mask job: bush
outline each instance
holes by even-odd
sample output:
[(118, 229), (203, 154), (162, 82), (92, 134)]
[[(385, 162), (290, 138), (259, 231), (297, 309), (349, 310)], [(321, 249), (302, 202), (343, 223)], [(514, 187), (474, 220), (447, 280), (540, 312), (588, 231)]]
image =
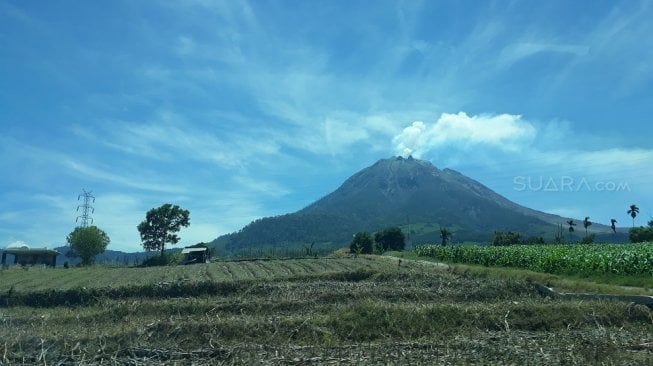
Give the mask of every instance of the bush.
[(399, 227), (391, 227), (376, 233), (374, 239), (377, 245), (379, 250), (382, 252), (389, 250), (393, 250), (400, 251), (404, 250), (405, 246), (405, 237), (403, 233)]
[(594, 244), (595, 234), (590, 234), (586, 236), (581, 239), (580, 244)]
[(495, 231), (493, 239), (490, 245), (494, 246), (498, 246), (517, 245), (521, 243), (521, 234), (509, 231), (505, 233), (499, 231)]
[(372, 237), (369, 233), (365, 232), (360, 232), (356, 234), (350, 245), (350, 252), (357, 254), (371, 254), (373, 250), (373, 241)]
[(522, 240), (521, 244), (528, 245), (542, 245), (546, 244), (546, 243), (543, 237), (540, 237), (532, 236)]
[(183, 259), (183, 255), (180, 251), (176, 253), (165, 253), (163, 256), (157, 255), (146, 259), (142, 264), (143, 267), (161, 266), (174, 265), (180, 264)]
[(629, 238), (632, 243), (636, 243), (647, 242), (653, 241), (653, 220), (648, 222), (648, 227), (644, 227), (632, 228), (629, 231)]

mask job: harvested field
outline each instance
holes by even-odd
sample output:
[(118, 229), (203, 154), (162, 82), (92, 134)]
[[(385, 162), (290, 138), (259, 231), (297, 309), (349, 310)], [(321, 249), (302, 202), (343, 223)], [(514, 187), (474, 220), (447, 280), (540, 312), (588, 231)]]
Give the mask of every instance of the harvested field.
[[(359, 364), (653, 364), (653, 314), (648, 307), (619, 302), (557, 300), (542, 297), (533, 284), (526, 281), (493, 279), (449, 271), (445, 268), (406, 260), (401, 263), (387, 258), (371, 256), (355, 258), (221, 262), (205, 265), (151, 268), (101, 268), (31, 271), (2, 271), (0, 280), (0, 362), (7, 364), (272, 364), (306, 365)], [(49, 287), (47, 278), (53, 278), (57, 286)]]

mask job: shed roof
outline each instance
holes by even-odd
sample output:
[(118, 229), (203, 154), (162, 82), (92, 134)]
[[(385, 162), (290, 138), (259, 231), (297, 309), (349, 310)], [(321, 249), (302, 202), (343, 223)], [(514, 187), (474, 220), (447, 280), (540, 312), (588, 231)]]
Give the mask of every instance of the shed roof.
[(182, 250), (182, 254), (204, 252), (208, 251), (208, 248), (202, 247), (193, 247), (189, 248), (185, 248)]
[(9, 254), (18, 255), (25, 255), (23, 254), (35, 255), (44, 254), (57, 255), (62, 254), (57, 251), (52, 249), (46, 248), (31, 248), (25, 246), (21, 247), (17, 247), (7, 248), (2, 251)]

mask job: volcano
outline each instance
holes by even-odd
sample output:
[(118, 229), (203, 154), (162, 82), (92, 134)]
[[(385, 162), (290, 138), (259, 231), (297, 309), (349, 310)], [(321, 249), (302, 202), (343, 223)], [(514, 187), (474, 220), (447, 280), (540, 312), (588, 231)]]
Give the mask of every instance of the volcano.
[(489, 241), (495, 231), (517, 231), (525, 237), (536, 236), (552, 238), (557, 225), (565, 222), (566, 218), (531, 209), (517, 204), (498, 194), (480, 183), (454, 170), (437, 168), (430, 162), (413, 158), (393, 157), (388, 159), (383, 159), (351, 176), (337, 189), (321, 199), (294, 213), (255, 220), (237, 232), (219, 237), (213, 243), (229, 251), (254, 247), (303, 245), (309, 243), (330, 244), (336, 246), (348, 245), (355, 233), (362, 231), (374, 232), (390, 226), (399, 226), (408, 234), (409, 242), (415, 245), (439, 242), (439, 228), (446, 227), (453, 232), (454, 242), (471, 241)]

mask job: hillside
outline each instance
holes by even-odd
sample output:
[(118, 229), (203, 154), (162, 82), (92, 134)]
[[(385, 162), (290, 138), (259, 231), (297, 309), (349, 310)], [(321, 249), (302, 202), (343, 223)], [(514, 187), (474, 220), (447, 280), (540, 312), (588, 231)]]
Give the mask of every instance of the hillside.
[[(556, 225), (565, 222), (566, 218), (534, 210), (517, 204), (498, 194), (482, 184), (454, 170), (437, 168), (427, 161), (411, 158), (393, 157), (381, 160), (350, 177), (338, 189), (310, 205), (294, 213), (258, 219), (237, 232), (219, 237), (213, 243), (224, 250), (233, 251), (251, 247), (272, 246), (290, 246), (310, 243), (338, 245), (347, 244), (355, 233), (361, 231), (373, 232), (389, 226), (401, 226), (410, 236), (411, 243), (437, 242), (439, 226), (446, 226), (454, 231), (454, 241), (488, 241), (494, 231), (517, 231), (526, 236), (541, 236), (552, 238)], [(590, 228), (596, 232), (608, 232), (608, 227), (596, 224)]]

